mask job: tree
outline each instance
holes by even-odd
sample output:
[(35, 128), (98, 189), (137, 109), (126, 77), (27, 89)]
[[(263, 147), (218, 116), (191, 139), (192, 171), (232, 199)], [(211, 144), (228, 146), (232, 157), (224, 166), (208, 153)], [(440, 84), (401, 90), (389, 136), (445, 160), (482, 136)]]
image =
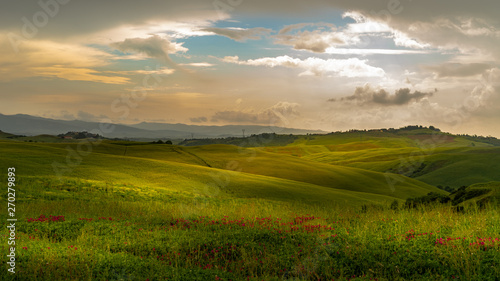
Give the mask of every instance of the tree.
[(172, 141), (168, 140), (164, 142), (166, 143), (164, 144), (172, 145)]
[(393, 210), (398, 210), (399, 208), (399, 202), (396, 200), (395, 200), (391, 203), (390, 208)]

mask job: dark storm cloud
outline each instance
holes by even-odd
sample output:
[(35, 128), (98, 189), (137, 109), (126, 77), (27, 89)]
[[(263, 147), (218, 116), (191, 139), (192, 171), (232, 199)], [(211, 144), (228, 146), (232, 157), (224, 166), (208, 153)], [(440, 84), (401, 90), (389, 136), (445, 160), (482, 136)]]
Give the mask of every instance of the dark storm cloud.
[(403, 88), (396, 90), (394, 94), (389, 94), (386, 90), (382, 89), (376, 90), (367, 85), (368, 86), (362, 87), (357, 87), (353, 95), (345, 97), (338, 99), (329, 99), (328, 102), (345, 101), (351, 101), (362, 104), (369, 103), (373, 103), (383, 105), (404, 105), (409, 103), (412, 101), (418, 101), (425, 97), (431, 97), (433, 94), (433, 92), (424, 92), (416, 91), (412, 92), (407, 88)]

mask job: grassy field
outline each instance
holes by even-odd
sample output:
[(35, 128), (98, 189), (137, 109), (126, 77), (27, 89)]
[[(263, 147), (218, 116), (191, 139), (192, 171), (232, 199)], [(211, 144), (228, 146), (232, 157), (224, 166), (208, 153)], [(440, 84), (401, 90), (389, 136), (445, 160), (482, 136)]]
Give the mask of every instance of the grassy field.
[[(288, 202), (276, 202), (260, 199), (241, 199), (217, 197), (192, 197), (190, 193), (157, 192), (131, 185), (107, 184), (98, 181), (66, 180), (60, 183), (49, 178), (26, 178), (18, 191), (27, 194), (19, 204), (20, 213), (17, 236), (17, 280), (349, 280), (497, 280), (500, 273), (500, 216), (496, 208), (481, 210), (471, 207), (464, 213), (453, 212), (449, 205), (431, 206), (421, 209), (407, 209), (393, 210), (379, 206), (369, 207), (364, 211), (355, 208), (325, 207)], [(1, 280), (16, 280), (5, 273)], [(2, 252), (9, 251), (4, 242)], [(1, 219), (5, 230), (5, 215)]]
[[(6, 264), (0, 280), (452, 280), (497, 280), (500, 275), (500, 232), (498, 160), (498, 147), (479, 142), (472, 147), (468, 139), (447, 137), (430, 147), (426, 141), (428, 130), (421, 130), (412, 134), (390, 135), (383, 133), (304, 136), (285, 146), (240, 147), (222, 144), (189, 147), (131, 142), (105, 141), (98, 143), (36, 143), (0, 140), (0, 180), (7, 184), (7, 167), (16, 167), (16, 275), (8, 274)], [(457, 187), (468, 185), (452, 194), (452, 202), (403, 209), (405, 198), (424, 196), (430, 192), (446, 195), (437, 185)], [(3, 253), (9, 254), (7, 212), (0, 214)]]

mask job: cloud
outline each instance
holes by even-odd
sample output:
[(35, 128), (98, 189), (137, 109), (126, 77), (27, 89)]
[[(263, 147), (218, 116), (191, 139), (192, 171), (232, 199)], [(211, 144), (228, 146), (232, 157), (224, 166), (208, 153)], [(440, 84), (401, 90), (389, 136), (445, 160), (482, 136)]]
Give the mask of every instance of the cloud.
[[(314, 17), (319, 11), (334, 10), (360, 14), (371, 22), (378, 22), (378, 26), (364, 22), (362, 17), (357, 17), (357, 22), (352, 24), (351, 31), (381, 31), (384, 24), (392, 29), (403, 33), (419, 44), (429, 44), (435, 47), (457, 48), (467, 51), (474, 49), (481, 49), (500, 58), (498, 12), (500, 8), (500, 1), (483, 1), (479, 4), (473, 1), (461, 0), (443, 0), (438, 2), (431, 0), (409, 1), (387, 1), (341, 0), (332, 1), (316, 0), (305, 1), (299, 0), (276, 1), (252, 0), (237, 7), (238, 13), (244, 17), (257, 15), (277, 18), (282, 17)], [(36, 38), (49, 38), (63, 40), (76, 37), (85, 38), (100, 31), (123, 27), (130, 33), (138, 26), (152, 26), (149, 34), (158, 32), (154, 27), (163, 21), (187, 23), (204, 21), (213, 23), (219, 20), (229, 20), (229, 13), (219, 13), (214, 7), (212, 1), (198, 0), (183, 2), (171, 0), (148, 0), (140, 1), (126, 0), (120, 1), (120, 10), (113, 1), (86, 0), (88, 1), (69, 1), (68, 4), (60, 5), (54, 17), (49, 17), (48, 24), (42, 27)], [(22, 18), (32, 21), (35, 13), (43, 10), (38, 3), (43, 1), (4, 1), (0, 14), (0, 26), (3, 31), (12, 31), (20, 35), (24, 24)], [(177, 28), (180, 34), (186, 33), (185, 29)], [(409, 42), (402, 40), (400, 44), (404, 45)], [(88, 15), (92, 15), (92, 21), (88, 20)]]
[(343, 14), (341, 18), (351, 18), (356, 22), (347, 24), (346, 32), (352, 34), (375, 33), (389, 33), (393, 31), (387, 24), (382, 22), (371, 20), (360, 13), (352, 11), (348, 11)]
[[(275, 44), (288, 45), (292, 46), (297, 50), (305, 50), (317, 53), (344, 54), (360, 54), (364, 55), (373, 54), (407, 54), (413, 52), (408, 50), (386, 49), (357, 49), (352, 47), (360, 45), (370, 41), (370, 36), (385, 37), (392, 38), (396, 46), (398, 46), (415, 49), (422, 49), (430, 47), (430, 45), (421, 43), (411, 38), (406, 34), (392, 28), (386, 23), (379, 20), (373, 20), (358, 12), (352, 11), (343, 13), (342, 18), (352, 18), (356, 23), (349, 23), (344, 26), (338, 28), (331, 24), (325, 23), (304, 23), (289, 25), (280, 30), (278, 34), (273, 37), (276, 38)], [(301, 30), (307, 27), (312, 27), (318, 28), (314, 30)], [(341, 45), (345, 48), (338, 49)]]
[(431, 45), (429, 44), (421, 43), (415, 40), (416, 39), (411, 39), (408, 35), (402, 32), (398, 31), (393, 31), (393, 39), (396, 46), (400, 46), (409, 48), (418, 49), (422, 49), (431, 47)]
[[(25, 2), (11, 1), (3, 3), (0, 12), (0, 30), (8, 30), (14, 32), (18, 35), (22, 35), (23, 18), (33, 23), (34, 15), (47, 15), (47, 23), (37, 29), (36, 38), (53, 39), (57, 41), (79, 38), (90, 39), (94, 35), (106, 30), (114, 30), (120, 26), (128, 30), (128, 38), (134, 38), (135, 28), (141, 26), (143, 30), (148, 30), (147, 34), (155, 33), (165, 27), (164, 23), (180, 23), (175, 26), (173, 31), (181, 34), (190, 33), (188, 29), (184, 28), (181, 24), (187, 25), (204, 21), (214, 22), (218, 20), (226, 20), (229, 16), (219, 14), (210, 1), (196, 0), (185, 2), (170, 0), (146, 0), (142, 1), (126, 0), (120, 1), (120, 8), (112, 1), (89, 0), (83, 1), (63, 1), (67, 4), (59, 4), (59, 0), (46, 0)], [(55, 4), (44, 9), (39, 3), (51, 3)], [(42, 16), (38, 17), (38, 22), (43, 21)], [(118, 38), (113, 37), (113, 42)], [(92, 15), (91, 20), (88, 15)]]
[(103, 73), (109, 73), (125, 75), (169, 75), (174, 73), (176, 71), (173, 69), (163, 67), (159, 67), (159, 68), (155, 70), (151, 69), (139, 70), (130, 70), (124, 71), (126, 70), (120, 71), (106, 71)]
[(429, 53), (429, 51), (423, 50), (412, 50), (390, 49), (370, 49), (364, 48), (366, 49), (348, 48), (338, 48), (330, 47), (325, 50), (325, 53), (329, 54), (344, 55), (378, 55), (376, 54), (385, 55), (393, 55), (416, 54), (422, 54)]
[[(100, 50), (94, 48), (72, 44), (32, 40), (24, 43), (20, 48), (20, 53), (16, 55), (0, 56), (0, 81), (9, 81), (31, 77), (47, 77), (52, 78), (56, 77), (62, 79), (76, 81), (85, 81), (112, 84), (126, 84), (130, 82), (128, 78), (120, 76), (114, 76), (104, 71), (96, 70), (110, 64), (114, 56)], [(7, 53), (10, 48), (8, 41), (4, 38), (0, 37), (0, 52)]]
[(369, 20), (386, 24), (393, 30), (395, 45), (413, 48), (426, 48), (430, 47), (453, 50), (459, 50), (463, 53), (473, 52), (479, 50), (486, 52), (495, 57), (500, 59), (500, 50), (498, 46), (500, 42), (500, 35), (498, 18), (493, 11), (498, 11), (500, 7), (500, 1), (489, 1), (476, 5), (469, 1), (459, 1), (445, 0), (438, 3), (428, 0), (423, 0), (406, 4), (401, 1), (396, 13), (390, 13), (389, 9), (382, 6), (377, 9), (373, 7), (375, 3), (360, 5), (353, 2), (351, 8)]
[(227, 37), (236, 41), (242, 42), (248, 40), (259, 40), (263, 36), (268, 34), (273, 30), (265, 28), (252, 28), (248, 29), (238, 28), (224, 28), (211, 27), (207, 28), (201, 29), (202, 31), (211, 32), (211, 33)]
[(289, 124), (290, 120), (295, 118), (300, 115), (297, 107), (301, 106), (297, 103), (279, 102), (278, 103), (267, 109), (258, 112), (250, 111), (232, 110), (216, 112), (211, 118), (211, 122), (220, 122), (244, 124), (263, 124), (273, 126), (278, 126), (283, 127)]
[[(358, 104), (367, 104), (392, 105), (403, 105), (408, 104), (412, 101), (419, 101), (426, 97), (430, 97), (435, 93), (431, 92), (425, 92), (415, 91), (412, 93), (409, 88), (403, 88), (396, 90), (394, 94), (390, 95), (385, 89), (380, 89), (376, 90), (371, 88), (368, 84), (363, 87), (357, 87), (353, 94), (353, 95), (345, 97), (339, 99), (339, 101), (345, 101), (349, 102), (352, 101)], [(333, 102), (338, 101), (335, 99), (327, 100)]]
[(180, 52), (186, 52), (188, 49), (182, 46), (182, 43), (178, 43), (172, 42), (158, 35), (154, 35), (148, 38), (128, 38), (121, 42), (116, 42), (111, 44), (111, 46), (123, 52), (132, 52), (143, 53), (152, 58), (161, 59), (168, 59), (168, 54), (174, 54)]
[(299, 116), (300, 114), (297, 108), (301, 106), (297, 103), (283, 102), (284, 101), (280, 102), (279, 102), (267, 110), (273, 112), (276, 114), (280, 114), (283, 116)]
[(191, 63), (179, 64), (183, 66), (202, 67), (210, 67), (215, 65), (210, 63), (204, 62), (200, 62), (198, 63)]
[(305, 70), (299, 76), (309, 75), (320, 76), (330, 73), (343, 77), (384, 77), (385, 73), (383, 69), (371, 66), (367, 64), (367, 60), (361, 60), (357, 58), (341, 59), (327, 59), (327, 60), (311, 57), (304, 60), (287, 56), (272, 57), (268, 57), (244, 61), (240, 61), (238, 56), (229, 56), (222, 59), (225, 62), (243, 65), (260, 66), (274, 67), (281, 66), (291, 68), (297, 68)]
[(208, 121), (208, 118), (206, 117), (201, 116), (203, 117), (190, 118), (190, 121), (194, 123), (204, 123)]
[(176, 63), (170, 58), (169, 54), (173, 54), (181, 52), (185, 52), (189, 50), (181, 45), (183, 44), (181, 43), (172, 42), (167, 39), (163, 38), (158, 35), (154, 35), (147, 38), (129, 38), (124, 40), (124, 41), (112, 43), (110, 46), (115, 48), (123, 52), (130, 52), (141, 53), (147, 55), (148, 57), (160, 60), (168, 66), (176, 70), (179, 70), (184, 73), (188, 72), (183, 68)]
[(125, 77), (117, 76), (107, 76), (100, 72), (96, 70), (85, 68), (72, 68), (53, 66), (55, 67), (33, 67), (34, 75), (38, 76), (49, 77), (55, 77), (67, 80), (74, 81), (88, 81), (104, 83), (109, 84), (126, 84), (130, 83), (130, 79)]
[(443, 63), (443, 64), (431, 66), (424, 66), (423, 69), (425, 70), (429, 70), (435, 73), (436, 78), (459, 77), (468, 77), (483, 74), (487, 70), (492, 69), (492, 66), (490, 64), (482, 63), (471, 63), (467, 64), (459, 63)]
[(310, 23), (297, 23), (299, 24), (294, 24), (288, 25), (282, 28), (278, 33), (280, 35), (285, 34), (291, 31), (296, 29), (300, 29), (307, 26), (313, 26), (316, 24)]
[(102, 115), (96, 115), (86, 112), (82, 111), (78, 111), (77, 116), (76, 114), (76, 119), (88, 122), (99, 122), (105, 119), (109, 119), (109, 117), (105, 115), (101, 114)]
[(52, 112), (45, 112), (39, 115), (42, 117), (59, 120), (76, 120), (76, 119), (75, 115), (66, 110), (63, 110), (58, 113)]
[(44, 117), (59, 120), (64, 120), (68, 121), (79, 120), (89, 122), (99, 122), (103, 120), (104, 119), (109, 119), (109, 117), (103, 114), (97, 115), (80, 110), (76, 114), (73, 114), (66, 110), (63, 110), (58, 113), (48, 112), (42, 114), (41, 116)]
[(387, 34), (391, 36), (396, 46), (407, 47), (405, 48), (421, 49), (430, 47), (430, 44), (425, 44), (418, 42), (414, 39), (410, 38), (406, 33), (396, 30), (390, 27), (387, 22), (385, 22), (378, 20), (374, 20), (358, 12), (347, 12), (343, 14), (343, 18), (349, 18), (353, 19), (357, 23), (352, 23), (347, 25), (346, 31), (348, 34), (352, 34), (352, 36), (358, 36), (361, 34), (373, 34), (380, 33)]
[[(317, 53), (324, 53), (326, 49), (333, 46), (346, 44), (343, 34), (336, 32), (336, 28), (330, 24), (306, 24), (297, 24), (286, 26), (279, 31), (278, 35), (273, 37), (276, 39), (275, 44), (288, 45), (292, 46), (295, 50), (305, 50)], [(318, 26), (322, 27), (327, 26), (331, 29), (327, 31), (319, 30), (307, 31), (309, 30), (299, 31), (292, 34), (289, 33), (295, 30), (300, 29), (307, 26)]]

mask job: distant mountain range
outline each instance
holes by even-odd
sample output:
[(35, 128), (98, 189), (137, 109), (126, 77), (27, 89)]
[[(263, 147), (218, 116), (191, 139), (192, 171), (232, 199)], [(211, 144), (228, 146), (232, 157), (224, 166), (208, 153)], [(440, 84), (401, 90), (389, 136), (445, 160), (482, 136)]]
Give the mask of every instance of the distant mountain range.
[[(291, 134), (308, 134), (306, 133), (319, 134), (326, 133), (325, 131), (263, 126), (251, 125), (200, 126), (195, 125), (141, 122), (137, 124), (130, 125), (116, 124), (112, 132), (106, 133), (101, 133), (104, 137), (111, 138), (146, 139), (173, 138), (171, 139), (200, 138), (210, 138), (225, 137), (242, 136), (244, 129), (247, 136), (254, 134), (268, 133)], [(12, 115), (6, 115), (0, 114), (0, 130), (6, 132), (14, 134), (31, 136), (45, 134), (55, 135), (65, 133), (71, 131), (84, 131), (91, 132), (100, 128), (100, 123), (75, 120), (70, 121), (45, 118), (22, 114)]]

